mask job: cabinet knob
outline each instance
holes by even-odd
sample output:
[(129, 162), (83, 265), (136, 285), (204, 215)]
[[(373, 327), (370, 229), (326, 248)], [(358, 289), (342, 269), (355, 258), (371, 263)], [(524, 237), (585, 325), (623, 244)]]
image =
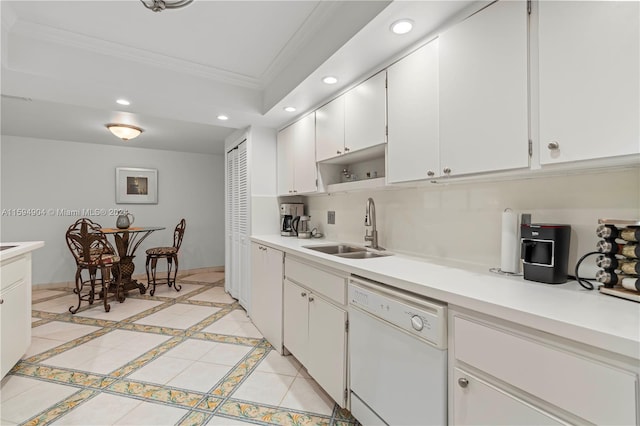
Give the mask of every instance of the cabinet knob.
[(449, 175), (451, 173), (451, 169), (447, 167), (448, 168), (444, 168), (443, 171), (444, 174)]
[(343, 153), (341, 151), (337, 150), (336, 153), (337, 155), (341, 155)]
[(350, 148), (346, 147), (344, 147), (344, 151), (347, 152), (351, 151), (350, 150)]
[(299, 192), (298, 191), (294, 189), (292, 192), (295, 193)]
[(548, 149), (551, 150), (555, 150), (559, 149), (559, 143), (556, 141), (551, 141), (548, 145)]
[(469, 383), (468, 379), (464, 378), (459, 378), (458, 381), (459, 386), (463, 388), (465, 388), (467, 387)]
[(301, 292), (301, 297), (306, 297), (307, 295), (307, 293), (305, 292)]
[(436, 174), (432, 171), (430, 169), (427, 173), (427, 176), (432, 177)]
[(308, 298), (309, 302), (313, 302), (314, 301), (314, 297), (311, 296)]
[(0, 299), (0, 304), (3, 304), (4, 302), (4, 301), (1, 297)]

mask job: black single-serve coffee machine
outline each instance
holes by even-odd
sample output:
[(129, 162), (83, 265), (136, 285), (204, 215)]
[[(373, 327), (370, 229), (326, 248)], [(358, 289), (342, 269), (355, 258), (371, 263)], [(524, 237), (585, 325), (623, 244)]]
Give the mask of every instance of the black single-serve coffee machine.
[(523, 261), (524, 279), (539, 282), (553, 284), (560, 284), (568, 281), (568, 265), (571, 230), (571, 225), (553, 224), (521, 224), (521, 257)]

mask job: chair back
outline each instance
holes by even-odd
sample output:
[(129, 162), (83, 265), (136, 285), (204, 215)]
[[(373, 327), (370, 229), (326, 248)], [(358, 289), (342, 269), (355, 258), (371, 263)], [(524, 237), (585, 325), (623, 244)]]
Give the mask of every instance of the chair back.
[(87, 218), (80, 218), (66, 230), (66, 241), (68, 246), (78, 265), (86, 265), (96, 263), (100, 261), (104, 255), (111, 255), (116, 253), (113, 248), (107, 240), (105, 235), (101, 230), (101, 226)]
[(176, 252), (179, 251), (183, 239), (186, 226), (186, 222), (184, 218), (178, 223), (174, 231), (174, 240), (173, 247), (176, 248)]

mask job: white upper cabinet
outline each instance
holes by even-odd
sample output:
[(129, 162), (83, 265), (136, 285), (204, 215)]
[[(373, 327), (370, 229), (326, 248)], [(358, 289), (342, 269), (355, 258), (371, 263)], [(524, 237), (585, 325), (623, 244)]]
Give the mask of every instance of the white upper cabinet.
[(382, 71), (349, 91), (345, 95), (345, 152), (351, 152), (381, 144), (386, 143), (386, 72)]
[(345, 96), (340, 96), (317, 110), (316, 111), (316, 158), (318, 162), (325, 160), (344, 154), (345, 140)]
[(499, 1), (478, 12), (442, 34), (439, 39), (440, 91), (440, 106), (439, 113), (441, 166), (445, 175), (456, 175), (524, 168), (529, 166), (528, 144), (527, 79), (528, 56), (527, 29), (527, 6), (525, 1)]
[(278, 178), (278, 195), (290, 195), (317, 192), (317, 169), (315, 155), (315, 114), (311, 113), (279, 132), (277, 140), (278, 160), (277, 172)]
[(539, 116), (540, 164), (551, 164), (640, 153), (640, 4), (636, 1), (596, 1), (590, 2), (542, 1), (538, 3), (539, 21)]
[(394, 183), (424, 179), (440, 175), (438, 120), (438, 40), (436, 39), (389, 67), (387, 71), (388, 87), (387, 91), (388, 103), (388, 161), (387, 182)]

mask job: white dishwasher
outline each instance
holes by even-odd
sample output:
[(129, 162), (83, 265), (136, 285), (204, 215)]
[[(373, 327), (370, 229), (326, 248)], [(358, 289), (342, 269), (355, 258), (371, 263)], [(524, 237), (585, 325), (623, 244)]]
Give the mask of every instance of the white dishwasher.
[(362, 425), (447, 425), (447, 348), (446, 305), (395, 289), (380, 283), (357, 277), (351, 277), (348, 285), (349, 307), (349, 333), (351, 412)]

